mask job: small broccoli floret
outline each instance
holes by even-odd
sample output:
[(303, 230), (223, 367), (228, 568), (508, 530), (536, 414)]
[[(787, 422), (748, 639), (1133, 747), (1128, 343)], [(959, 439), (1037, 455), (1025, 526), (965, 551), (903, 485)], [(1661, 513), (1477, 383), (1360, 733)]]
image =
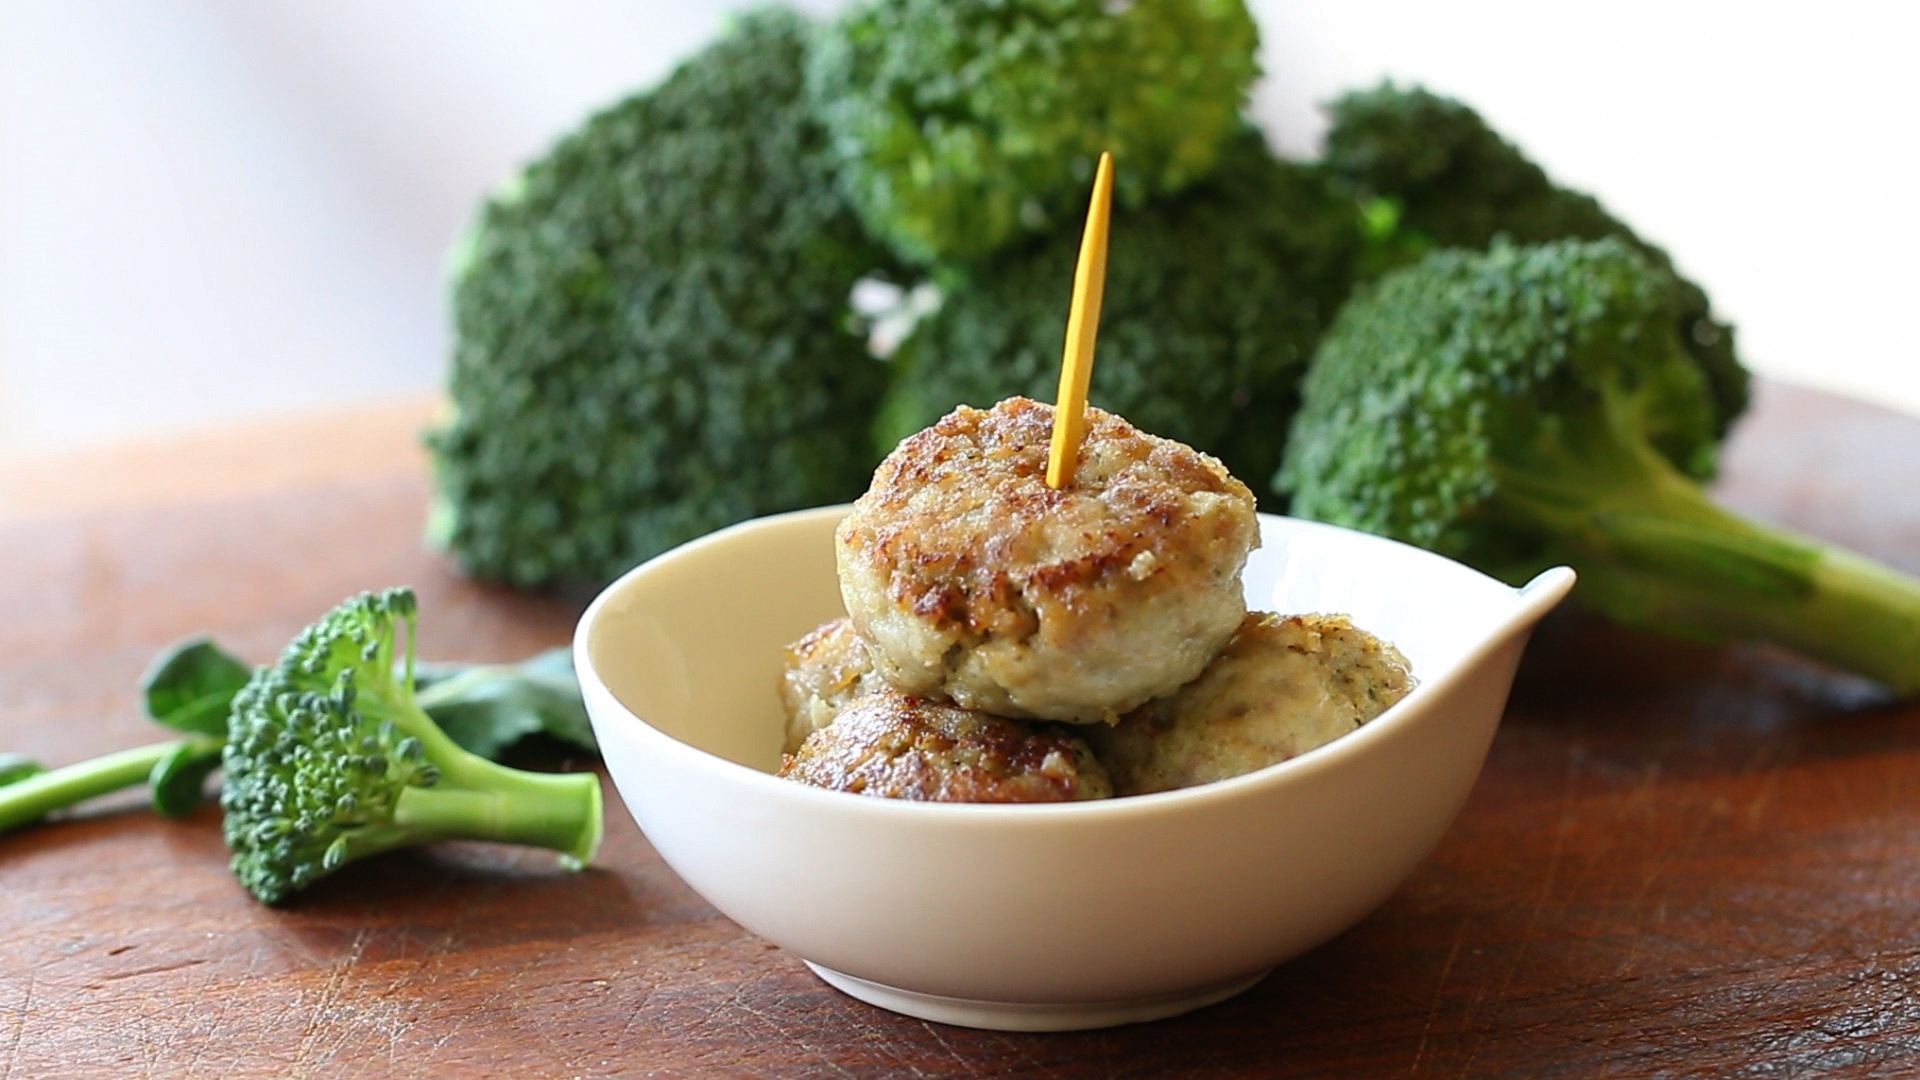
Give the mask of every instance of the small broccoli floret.
[(571, 648), (561, 645), (514, 664), (417, 664), (415, 671), (416, 701), (448, 736), (463, 748), (493, 761), (527, 737), (541, 737), (591, 754), (599, 751), (573, 665)]
[[(1589, 195), (1559, 187), (1515, 146), (1490, 128), (1479, 114), (1460, 102), (1417, 87), (1403, 88), (1390, 84), (1347, 94), (1330, 105), (1332, 124), (1325, 141), (1325, 162), (1361, 199), (1369, 201), (1380, 244), (1372, 259), (1381, 268), (1403, 264), (1436, 247), (1485, 247), (1498, 235), (1522, 244), (1561, 239), (1621, 238), (1665, 271), (1674, 271), (1667, 252), (1642, 238)], [(1679, 339), (1706, 376), (1716, 409), (1716, 428), (1722, 435), (1749, 404), (1750, 376), (1736, 357), (1733, 328), (1713, 316), (1710, 302), (1702, 287), (1672, 272)]]
[(1249, 85), (1257, 75), (1257, 29), (1241, 0), (1141, 0), (1119, 5), (1096, 0), (871, 0), (827, 28), (809, 66), (808, 86), (817, 111), (831, 131), (846, 188), (865, 222), (908, 261), (969, 260), (985, 255), (1021, 232), (1045, 229), (1078, 215), (1100, 151), (1113, 152), (1120, 205), (1138, 205), (1151, 195), (1176, 191), (1207, 175), (1223, 143), (1235, 132)]
[(804, 107), (801, 83), (808, 24), (789, 12), (772, 10), (742, 17), (724, 38), (682, 65), (660, 85), (593, 116), (487, 202), (453, 259), (453, 418), (432, 437), (438, 501), (429, 533), (475, 575), (520, 585), (599, 584), (658, 551), (750, 516), (851, 498), (863, 488), (875, 459), (863, 428), (886, 378), (849, 314), (849, 290), (883, 259), (839, 196), (825, 152), (826, 138)]
[[(1246, 130), (1230, 144), (1214, 177), (1176, 199), (1115, 212), (1091, 399), (1142, 426), (1217, 456), (1261, 494), (1279, 461), (1299, 379), (1321, 332), (1349, 288), (1359, 236), (1356, 214), (1316, 170), (1275, 159), (1258, 133)], [(1004, 253), (948, 289), (938, 311), (921, 319), (894, 358), (896, 374), (876, 432), (884, 448), (937, 419), (958, 403), (983, 406), (1015, 394), (1049, 398), (1057, 384), (1067, 307), (1081, 238), (1078, 221), (1039, 242)]]
[(1626, 625), (1703, 639), (1764, 639), (1880, 680), (1903, 694), (1920, 691), (1920, 582), (1814, 539), (1740, 518), (1715, 505), (1693, 479), (1710, 473), (1716, 447), (1715, 408), (1705, 379), (1677, 331), (1677, 303), (1668, 271), (1618, 238), (1520, 247), (1498, 242), (1488, 252), (1442, 251), (1386, 276), (1348, 303), (1324, 339), (1306, 381), (1279, 484), (1292, 492), (1294, 513), (1419, 543), (1515, 582), (1561, 562), (1580, 573), (1578, 597)]
[(260, 668), (234, 700), (223, 764), (227, 775), (221, 798), (234, 873), (262, 902), (276, 903), (350, 861), (392, 849), (447, 839), (472, 839), (539, 846), (559, 851), (569, 866), (582, 866), (596, 851), (602, 831), (601, 790), (592, 774), (544, 775), (500, 766), (460, 748), (423, 712), (414, 696), (413, 651), (417, 608), (411, 591), (399, 589), (351, 598), (302, 632), (273, 666)]

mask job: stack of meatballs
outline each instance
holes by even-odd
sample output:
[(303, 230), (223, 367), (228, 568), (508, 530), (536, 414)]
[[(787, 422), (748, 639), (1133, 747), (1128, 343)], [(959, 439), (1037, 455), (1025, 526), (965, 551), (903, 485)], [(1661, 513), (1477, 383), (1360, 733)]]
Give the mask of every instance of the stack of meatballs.
[(883, 797), (942, 802), (1059, 802), (1151, 793), (1222, 780), (1288, 759), (1356, 729), (1410, 692), (1414, 680), (1398, 650), (1336, 616), (1248, 613), (1240, 575), (1259, 538), (1254, 495), (1215, 459), (1089, 407), (1074, 480), (1056, 491), (1045, 480), (1053, 419), (1051, 406), (1015, 397), (986, 410), (963, 406), (903, 442), (887, 457), (836, 533), (837, 572), (848, 615), (822, 625), (788, 648), (779, 690), (789, 718), (782, 777), (822, 787)]

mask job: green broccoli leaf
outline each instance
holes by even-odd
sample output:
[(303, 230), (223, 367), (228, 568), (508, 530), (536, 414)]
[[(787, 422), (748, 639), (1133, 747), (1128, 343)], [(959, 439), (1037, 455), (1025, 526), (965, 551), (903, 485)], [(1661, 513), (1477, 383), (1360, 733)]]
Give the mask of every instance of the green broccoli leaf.
[[(21, 782), (43, 774), (47, 771), (44, 765), (37, 761), (17, 753), (0, 753), (0, 788)], [(31, 818), (21, 823), (29, 823), (38, 818)]]
[(493, 759), (524, 738), (545, 735), (589, 752), (598, 752), (568, 648), (559, 646), (516, 664), (490, 665), (417, 664), (416, 672), (417, 702), (454, 741), (468, 751)]
[(153, 790), (152, 801), (156, 812), (168, 817), (183, 817), (193, 812), (203, 800), (206, 779), (220, 765), (224, 738), (224, 720), (221, 738), (191, 738), (181, 741), (154, 766), (148, 780)]
[(28, 779), (45, 772), (45, 767), (40, 762), (17, 753), (0, 753), (0, 787)]
[(160, 724), (181, 732), (224, 738), (232, 700), (253, 673), (248, 666), (205, 637), (191, 637), (159, 653), (140, 682), (148, 716)]

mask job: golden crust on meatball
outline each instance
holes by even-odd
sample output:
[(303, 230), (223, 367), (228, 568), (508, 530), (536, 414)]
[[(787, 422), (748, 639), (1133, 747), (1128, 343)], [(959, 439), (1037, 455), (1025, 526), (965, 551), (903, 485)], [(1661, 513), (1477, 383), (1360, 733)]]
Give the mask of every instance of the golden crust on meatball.
[(880, 797), (933, 802), (1014, 803), (1056, 802), (1108, 798), (1113, 792), (1107, 775), (1084, 741), (1068, 730), (1020, 723), (898, 693), (884, 691), (863, 696), (846, 705), (831, 724), (809, 735), (798, 751), (785, 757), (779, 776), (815, 786)]
[(778, 690), (787, 714), (785, 753), (793, 753), (813, 731), (830, 724), (841, 708), (856, 697), (882, 685), (876, 680), (865, 646), (845, 616), (824, 623), (786, 648)]
[(1142, 432), (1115, 415), (1090, 407), (1074, 483), (1055, 491), (1044, 482), (1053, 414), (1050, 406), (1015, 397), (986, 410), (964, 406), (902, 443), (878, 468), (871, 487), (837, 529), (837, 551), (843, 598), (880, 674), (898, 690), (947, 697), (968, 708), (1002, 715), (1079, 722), (1106, 720), (1195, 678), (1246, 613), (1239, 576), (1258, 537), (1254, 495), (1216, 460), (1179, 443)]
[(1199, 678), (1170, 697), (1146, 704), (1109, 729), (1093, 729), (1088, 735), (1120, 794), (1130, 795), (1184, 788), (1241, 775), (1295, 757), (1359, 728), (1408, 694), (1415, 684), (1405, 658), (1390, 644), (1354, 626), (1344, 615), (1283, 616), (1250, 613), (1227, 646)]

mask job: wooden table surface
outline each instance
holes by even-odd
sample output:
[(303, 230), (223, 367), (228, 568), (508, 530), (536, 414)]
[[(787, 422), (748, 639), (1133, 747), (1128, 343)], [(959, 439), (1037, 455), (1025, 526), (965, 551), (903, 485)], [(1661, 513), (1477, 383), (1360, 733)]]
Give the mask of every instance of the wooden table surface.
[[(470, 844), (355, 865), (282, 911), (256, 905), (228, 876), (214, 811), (180, 824), (155, 820), (132, 795), (97, 813), (0, 840), (0, 1075), (11, 1076), (639, 1074), (1210, 1076), (1266, 1071), (1305, 1076), (1542, 1076), (1887, 1073), (1920, 1067), (1920, 709), (1758, 648), (1706, 649), (1633, 637), (1572, 617), (1555, 617), (1537, 639), (1477, 790), (1437, 852), (1374, 916), (1236, 999), (1178, 1020), (1091, 1033), (1020, 1036), (943, 1027), (888, 1014), (837, 995), (787, 955), (723, 919), (667, 870), (615, 800), (598, 868), (567, 876), (546, 855)], [(0, 746), (60, 763), (149, 739), (133, 687), (147, 658), (173, 638), (208, 629), (257, 660), (348, 591), (409, 582), (422, 592), (425, 656), (505, 659), (565, 640), (575, 604), (466, 583), (418, 543), (426, 486), (410, 433), (426, 409), (402, 404), (350, 420), (323, 417), (0, 469)], [(1833, 538), (1920, 572), (1920, 420), (1771, 384), (1731, 450), (1723, 492), (1732, 504)]]

